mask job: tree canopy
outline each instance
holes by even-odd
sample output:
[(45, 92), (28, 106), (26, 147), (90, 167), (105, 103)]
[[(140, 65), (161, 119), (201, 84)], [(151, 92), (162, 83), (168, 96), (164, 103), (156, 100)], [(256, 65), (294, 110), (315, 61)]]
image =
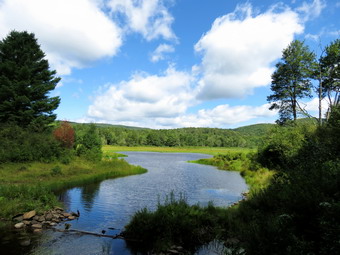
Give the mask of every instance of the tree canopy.
[(283, 50), (281, 61), (276, 64), (276, 70), (272, 76), (271, 90), (273, 91), (273, 94), (267, 97), (267, 100), (272, 103), (270, 110), (279, 109), (279, 124), (291, 119), (296, 120), (299, 112), (303, 112), (305, 110), (299, 104), (298, 100), (304, 97), (311, 97), (311, 86), (312, 88), (311, 78), (313, 75), (313, 71), (315, 68), (315, 54), (309, 50), (309, 48), (302, 42), (298, 40), (294, 40), (287, 48)]
[(320, 57), (320, 63), (322, 78), (322, 87), (324, 95), (322, 96), (327, 96), (330, 106), (335, 106), (340, 104), (340, 39), (337, 39), (329, 44), (325, 49), (325, 56)]
[(9, 35), (0, 42), (0, 123), (12, 123), (24, 127), (29, 127), (35, 130), (42, 130), (49, 124), (55, 120), (57, 115), (52, 113), (58, 106), (60, 102), (60, 97), (49, 97), (49, 93), (55, 88), (60, 79), (56, 75), (56, 71), (50, 69), (49, 64), (33, 33), (12, 31)]

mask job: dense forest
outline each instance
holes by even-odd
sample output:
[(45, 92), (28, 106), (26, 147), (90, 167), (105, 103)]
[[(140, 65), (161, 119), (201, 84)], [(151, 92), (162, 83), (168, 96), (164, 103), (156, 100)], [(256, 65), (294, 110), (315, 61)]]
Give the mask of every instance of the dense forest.
[[(238, 130), (211, 128), (187, 128), (171, 129), (157, 130), (151, 129), (131, 128), (103, 126), (98, 125), (99, 134), (101, 138), (102, 144), (107, 145), (132, 146), (166, 146), (170, 147), (181, 146), (193, 146), (216, 147), (256, 147), (261, 139), (274, 125), (268, 124), (261, 124), (249, 126), (247, 130), (243, 129)], [(86, 127), (86, 124), (81, 124), (71, 123), (77, 133), (81, 133), (81, 130)]]

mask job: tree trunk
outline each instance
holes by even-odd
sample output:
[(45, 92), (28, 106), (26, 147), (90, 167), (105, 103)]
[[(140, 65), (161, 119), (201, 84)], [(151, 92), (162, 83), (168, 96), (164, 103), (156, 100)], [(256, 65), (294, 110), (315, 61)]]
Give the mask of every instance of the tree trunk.
[(319, 93), (318, 98), (319, 96), (319, 126), (323, 125), (322, 124), (322, 84), (321, 71), (320, 69), (319, 84)]

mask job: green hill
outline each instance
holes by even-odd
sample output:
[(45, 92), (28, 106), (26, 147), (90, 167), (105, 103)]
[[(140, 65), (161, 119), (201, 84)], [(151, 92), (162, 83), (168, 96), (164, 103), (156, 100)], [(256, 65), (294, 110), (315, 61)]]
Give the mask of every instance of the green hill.
[(262, 136), (267, 134), (276, 124), (263, 123), (261, 124), (255, 124), (241, 127), (234, 129), (233, 130), (247, 136), (249, 135), (254, 136), (252, 135), (258, 136)]

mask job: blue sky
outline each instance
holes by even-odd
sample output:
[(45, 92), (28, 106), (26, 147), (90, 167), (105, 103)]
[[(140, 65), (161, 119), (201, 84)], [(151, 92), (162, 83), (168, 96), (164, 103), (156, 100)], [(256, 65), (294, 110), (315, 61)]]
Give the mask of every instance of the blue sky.
[[(282, 51), (294, 39), (303, 40), (316, 54), (320, 54), (320, 45), (325, 46), (335, 39), (340, 37), (340, 1), (332, 0), (241, 1), (236, 0), (56, 0), (0, 0), (0, 38), (4, 37), (12, 30), (34, 32), (52, 67), (63, 80), (51, 94), (61, 96), (61, 104), (56, 111), (59, 120), (109, 123), (153, 128), (208, 127), (231, 128), (255, 123), (274, 122), (277, 117), (276, 113), (268, 110), (266, 99), (270, 93), (270, 76), (274, 69), (275, 63), (280, 59)], [(317, 105), (316, 99), (305, 99), (305, 107), (310, 113), (316, 115)]]

